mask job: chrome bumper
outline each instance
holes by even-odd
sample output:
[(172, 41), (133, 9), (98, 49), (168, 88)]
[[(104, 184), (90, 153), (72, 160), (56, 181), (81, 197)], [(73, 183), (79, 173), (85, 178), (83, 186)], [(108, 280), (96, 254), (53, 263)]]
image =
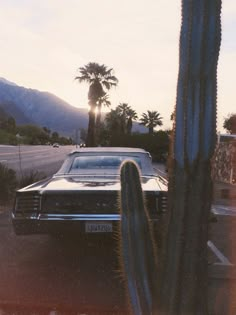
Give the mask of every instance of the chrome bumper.
[[(118, 214), (63, 214), (43, 214), (27, 216), (16, 216), (12, 212), (12, 221), (14, 230), (17, 235), (40, 234), (46, 234), (51, 233), (55, 231), (70, 231), (75, 230), (78, 232), (85, 233), (85, 222), (90, 221), (106, 221), (113, 222), (115, 228), (118, 226), (118, 222), (121, 220), (121, 216)], [(154, 224), (158, 221), (155, 217), (151, 220)]]
[(12, 219), (15, 220), (27, 220), (48, 221), (72, 221), (70, 220), (77, 221), (119, 221), (122, 217), (118, 214), (43, 214), (27, 216), (21, 216), (13, 214), (12, 215)]

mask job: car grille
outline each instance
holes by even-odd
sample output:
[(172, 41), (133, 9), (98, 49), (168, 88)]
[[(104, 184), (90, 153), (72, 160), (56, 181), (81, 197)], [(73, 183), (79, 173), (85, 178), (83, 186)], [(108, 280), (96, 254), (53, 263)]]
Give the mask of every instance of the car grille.
[(40, 208), (40, 196), (38, 193), (34, 193), (30, 192), (31, 193), (17, 193), (16, 197), (15, 210), (15, 214), (29, 215), (36, 214), (39, 212)]
[[(63, 194), (53, 195), (49, 194), (42, 197), (42, 213), (53, 214), (114, 214), (119, 213), (118, 198), (118, 193), (102, 194), (96, 194)], [(166, 211), (167, 207), (167, 196), (161, 193), (161, 194), (157, 196), (153, 194), (146, 194), (146, 204), (148, 209), (151, 216), (156, 215), (161, 212)]]
[(47, 195), (43, 196), (42, 203), (42, 213), (59, 214), (99, 214), (118, 213), (118, 201), (117, 194), (106, 194), (108, 195), (100, 194), (91, 194), (81, 194)]

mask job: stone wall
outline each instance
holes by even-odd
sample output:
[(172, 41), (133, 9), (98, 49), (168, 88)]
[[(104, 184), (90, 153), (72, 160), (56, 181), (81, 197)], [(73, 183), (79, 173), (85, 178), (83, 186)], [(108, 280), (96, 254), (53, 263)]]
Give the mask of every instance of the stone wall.
[(212, 175), (214, 180), (227, 183), (236, 184), (236, 140), (229, 142), (222, 142), (218, 143), (215, 152), (212, 162)]

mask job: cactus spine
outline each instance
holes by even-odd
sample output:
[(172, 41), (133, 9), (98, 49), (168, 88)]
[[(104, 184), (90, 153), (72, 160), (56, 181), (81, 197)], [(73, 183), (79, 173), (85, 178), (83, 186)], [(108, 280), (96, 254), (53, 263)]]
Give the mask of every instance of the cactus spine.
[(155, 296), (155, 290), (157, 278), (156, 275), (156, 267), (157, 263), (155, 249), (155, 244), (152, 231), (152, 227), (150, 224), (149, 215), (146, 209), (143, 195), (138, 167), (133, 161), (125, 161), (121, 167), (121, 186), (120, 199), (121, 219), (120, 228), (121, 242), (120, 246), (122, 267), (128, 289), (130, 300), (130, 305), (133, 313), (139, 315), (147, 315), (152, 313), (153, 301), (153, 296)]

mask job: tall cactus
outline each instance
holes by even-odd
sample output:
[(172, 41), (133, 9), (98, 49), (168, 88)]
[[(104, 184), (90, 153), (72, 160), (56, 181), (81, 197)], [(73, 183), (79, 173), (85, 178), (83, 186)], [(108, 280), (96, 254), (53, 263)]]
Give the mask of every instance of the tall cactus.
[[(121, 198), (122, 217), (121, 226), (121, 234), (124, 266), (133, 312), (135, 314), (184, 315), (208, 315), (207, 304), (207, 255), (208, 221), (211, 205), (212, 185), (210, 164), (215, 145), (216, 133), (216, 102), (217, 80), (217, 67), (221, 38), (221, 0), (182, 0), (182, 22), (180, 38), (180, 53), (177, 95), (172, 163), (169, 184), (169, 221), (165, 247), (164, 257), (161, 261), (162, 272), (156, 275), (156, 261), (152, 236), (148, 228), (147, 212), (143, 206), (142, 194), (137, 176), (132, 178), (134, 170), (132, 166), (123, 165), (121, 172), (122, 183)], [(153, 307), (155, 299), (158, 299), (158, 311)]]
[(120, 238), (121, 242), (120, 246), (120, 250), (123, 273), (126, 281), (130, 298), (130, 303), (131, 309), (134, 314), (151, 314), (152, 311), (153, 297), (156, 293), (157, 279), (156, 271), (157, 261), (155, 249), (155, 244), (153, 236), (152, 227), (150, 224), (149, 215), (145, 206), (138, 167), (133, 161), (126, 161), (121, 167), (121, 178), (120, 207), (121, 211)]
[(182, 0), (182, 23), (180, 39), (180, 59), (177, 92), (176, 115), (173, 151), (173, 168), (170, 173), (169, 190), (169, 205), (170, 217), (168, 234), (166, 246), (167, 250), (164, 265), (161, 302), (164, 310), (163, 314), (207, 314), (207, 255), (208, 221), (211, 205), (212, 190), (211, 171), (210, 165), (215, 145), (216, 133), (216, 113), (217, 65), (220, 47), (221, 35), (220, 13), (221, 9), (221, 0)]

